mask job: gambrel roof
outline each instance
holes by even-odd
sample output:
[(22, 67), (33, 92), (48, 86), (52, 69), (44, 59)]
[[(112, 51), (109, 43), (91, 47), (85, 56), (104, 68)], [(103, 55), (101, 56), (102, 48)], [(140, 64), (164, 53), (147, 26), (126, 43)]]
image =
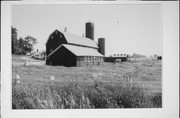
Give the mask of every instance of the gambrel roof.
[(97, 43), (94, 41), (88, 38), (83, 37), (72, 34), (68, 32), (64, 32), (57, 30), (55, 30), (50, 36), (54, 34), (55, 32), (62, 33), (64, 36), (68, 44), (77, 45), (89, 47), (96, 48), (98, 48)]

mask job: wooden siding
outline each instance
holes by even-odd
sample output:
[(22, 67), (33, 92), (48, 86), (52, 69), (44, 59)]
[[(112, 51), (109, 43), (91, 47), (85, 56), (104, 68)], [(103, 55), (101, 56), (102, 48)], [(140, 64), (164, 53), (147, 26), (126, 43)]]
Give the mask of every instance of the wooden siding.
[(62, 47), (62, 48), (58, 50), (52, 55), (46, 59), (46, 64), (49, 65), (56, 65), (69, 66), (67, 67), (72, 66), (79, 66), (77, 67), (92, 65), (98, 65), (103, 62), (103, 57), (95, 56), (76, 56), (71, 52), (64, 47)]
[(56, 31), (54, 32), (50, 35), (48, 40), (46, 44), (46, 55), (48, 55), (59, 46), (62, 44), (67, 44), (67, 42), (63, 34), (57, 31), (56, 33)]
[(76, 66), (76, 56), (68, 50), (66, 48), (62, 47), (61, 49), (56, 51), (54, 54), (47, 58), (47, 63), (45, 64), (50, 65), (60, 65), (69, 67), (70, 66)]
[(78, 65), (76, 66), (83, 66), (94, 65), (98, 65), (103, 62), (103, 58), (102, 57), (94, 56), (80, 56), (75, 58), (78, 58), (75, 60), (77, 60), (76, 64)]

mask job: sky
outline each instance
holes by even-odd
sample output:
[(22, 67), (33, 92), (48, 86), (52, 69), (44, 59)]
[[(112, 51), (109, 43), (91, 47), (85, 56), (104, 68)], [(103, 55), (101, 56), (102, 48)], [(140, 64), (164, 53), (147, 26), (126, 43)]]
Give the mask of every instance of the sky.
[(45, 50), (45, 44), (47, 40), (49, 35), (56, 29), (63, 31), (66, 26), (68, 32), (74, 34), (81, 36), (85, 33), (85, 23), (89, 21), (94, 22), (95, 39), (96, 43), (98, 38), (103, 37), (105, 38), (106, 56), (113, 54), (131, 54), (135, 53), (142, 54), (148, 56), (156, 54), (162, 55), (162, 29), (161, 8), (159, 4), (123, 4), (98, 4), (100, 5), (95, 4), (91, 5), (85, 4), (72, 5), (72, 4), (64, 4), (54, 5), (12, 5), (12, 26), (18, 28), (18, 37), (25, 37), (28, 35), (35, 37), (38, 41), (38, 43), (34, 49)]

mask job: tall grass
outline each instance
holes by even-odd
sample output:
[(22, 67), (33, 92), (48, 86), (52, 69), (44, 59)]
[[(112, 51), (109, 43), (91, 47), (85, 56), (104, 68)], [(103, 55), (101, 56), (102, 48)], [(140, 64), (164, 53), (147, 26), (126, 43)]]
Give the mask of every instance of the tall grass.
[[(108, 108), (158, 108), (162, 107), (162, 92), (161, 88), (162, 78), (161, 74), (162, 70), (162, 66), (161, 61), (155, 61), (152, 66), (152, 61), (139, 61), (135, 62), (127, 62), (114, 64), (110, 63), (104, 63), (97, 66), (78, 67), (48, 66), (43, 65), (41, 66), (37, 65), (21, 66), (13, 66), (12, 69), (12, 108), (15, 109), (71, 109)], [(20, 77), (20, 83), (16, 83), (17, 75), (21, 76)], [(14, 62), (19, 61), (19, 57), (15, 57)], [(49, 78), (52, 76), (54, 77), (54, 82)]]
[(33, 82), (32, 82), (17, 84), (15, 85), (13, 82), (12, 95), (12, 108), (15, 109), (75, 109), (104, 108), (155, 108), (162, 107), (161, 93), (153, 94), (145, 94), (147, 93), (145, 89), (135, 86), (125, 85), (127, 86), (118, 85), (97, 81), (94, 82), (90, 84), (75, 83), (77, 82), (75, 82), (66, 84), (56, 83), (46, 83), (40, 84)]

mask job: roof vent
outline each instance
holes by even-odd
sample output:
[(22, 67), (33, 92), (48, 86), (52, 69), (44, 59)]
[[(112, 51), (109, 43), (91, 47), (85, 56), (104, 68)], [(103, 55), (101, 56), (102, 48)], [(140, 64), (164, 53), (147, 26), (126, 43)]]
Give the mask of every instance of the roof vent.
[(64, 32), (67, 32), (67, 28), (65, 26)]

